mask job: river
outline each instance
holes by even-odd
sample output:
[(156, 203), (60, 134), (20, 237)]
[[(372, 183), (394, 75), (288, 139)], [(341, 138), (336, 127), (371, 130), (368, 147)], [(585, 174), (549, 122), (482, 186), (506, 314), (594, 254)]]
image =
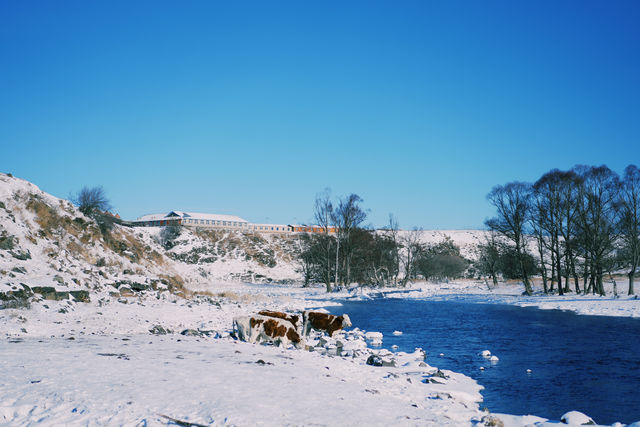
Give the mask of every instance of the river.
[[(494, 412), (522, 415), (531, 414), (558, 420), (563, 413), (573, 410), (584, 412), (600, 424), (610, 424), (617, 421), (628, 423), (640, 420), (640, 319), (598, 316), (582, 316), (569, 312), (465, 301), (430, 301), (381, 298), (369, 301), (346, 301), (343, 306), (330, 309), (335, 313), (348, 313), (354, 326), (370, 331), (381, 331), (384, 335), (383, 348), (398, 345), (398, 351), (412, 351), (418, 346), (427, 351), (427, 363), (437, 367), (463, 373), (475, 379), (485, 387), (483, 406)], [(487, 349), (499, 358), (499, 362), (491, 362), (478, 354)], [(401, 336), (393, 336), (393, 330), (403, 331)]]

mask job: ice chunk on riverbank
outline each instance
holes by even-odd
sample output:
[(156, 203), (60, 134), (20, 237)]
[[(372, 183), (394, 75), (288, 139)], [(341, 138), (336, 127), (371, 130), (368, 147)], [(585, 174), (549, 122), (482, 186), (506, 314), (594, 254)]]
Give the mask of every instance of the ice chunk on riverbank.
[(364, 335), (366, 339), (371, 345), (376, 346), (382, 345), (382, 341), (383, 335), (381, 332), (368, 332)]
[(591, 425), (595, 423), (590, 417), (578, 411), (571, 411), (566, 413), (560, 418), (561, 422), (566, 424), (575, 426), (584, 425)]
[(378, 339), (382, 340), (383, 336), (384, 335), (380, 332), (367, 332), (366, 331), (365, 336), (367, 340)]

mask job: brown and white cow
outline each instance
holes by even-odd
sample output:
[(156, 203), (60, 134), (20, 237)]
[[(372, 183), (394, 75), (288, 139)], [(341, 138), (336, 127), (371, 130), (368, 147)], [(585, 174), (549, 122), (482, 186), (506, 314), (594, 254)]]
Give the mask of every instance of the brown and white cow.
[(269, 342), (287, 347), (290, 342), (297, 348), (304, 348), (304, 341), (300, 336), (296, 329), (289, 321), (273, 317), (257, 315), (247, 316), (237, 317), (233, 319), (234, 330), (240, 340), (252, 343)]
[(260, 315), (282, 319), (288, 321), (298, 330), (300, 317), (297, 315), (292, 315), (287, 313), (267, 310), (264, 310), (257, 313)]
[(320, 312), (305, 311), (303, 314), (304, 323), (303, 324), (303, 336), (308, 336), (309, 332), (313, 329), (327, 332), (330, 337), (335, 331), (340, 330), (346, 327), (352, 326), (349, 316), (345, 314), (338, 316), (333, 315)]

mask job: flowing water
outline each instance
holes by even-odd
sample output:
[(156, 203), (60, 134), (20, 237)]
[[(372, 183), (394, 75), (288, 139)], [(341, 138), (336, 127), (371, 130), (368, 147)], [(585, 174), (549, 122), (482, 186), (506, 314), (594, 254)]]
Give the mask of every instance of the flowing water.
[[(427, 351), (427, 364), (463, 373), (475, 379), (484, 386), (482, 407), (486, 406), (492, 412), (522, 415), (531, 414), (557, 420), (567, 411), (576, 410), (586, 413), (599, 424), (610, 424), (617, 421), (628, 423), (640, 420), (640, 319), (576, 315), (569, 312), (464, 301), (433, 301), (390, 299), (376, 299), (371, 301), (345, 302), (343, 306), (330, 309), (337, 314), (348, 313), (354, 326), (370, 331), (381, 331), (384, 335), (383, 347), (388, 348), (395, 344), (399, 351), (412, 351), (418, 346)], [(478, 354), (487, 349), (500, 359), (494, 364)], [(393, 330), (403, 331), (403, 336), (393, 336)]]

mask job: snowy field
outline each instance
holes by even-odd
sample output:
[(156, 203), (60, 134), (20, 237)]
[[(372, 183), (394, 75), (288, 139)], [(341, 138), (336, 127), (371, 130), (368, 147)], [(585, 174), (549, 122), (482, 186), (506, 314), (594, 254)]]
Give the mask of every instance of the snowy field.
[[(463, 375), (437, 369), (425, 364), (423, 352), (392, 354), (383, 350), (365, 350), (363, 338), (343, 337), (353, 340), (360, 352), (342, 357), (307, 351), (241, 343), (229, 337), (233, 316), (266, 308), (295, 310), (306, 303), (299, 290), (286, 287), (272, 288), (270, 293), (264, 286), (243, 285), (230, 298), (207, 297), (189, 301), (167, 294), (115, 299), (105, 295), (91, 303), (76, 303), (65, 301), (42, 301), (34, 303), (31, 309), (0, 309), (0, 324), (5, 325), (4, 338), (0, 344), (0, 422), (9, 425), (166, 425), (175, 420), (206, 425), (467, 425), (484, 416), (478, 409), (481, 386)], [(369, 366), (366, 361), (373, 353), (393, 362), (393, 366)], [(186, 329), (198, 332), (199, 336), (180, 335)], [(162, 335), (151, 334), (160, 327)]]

